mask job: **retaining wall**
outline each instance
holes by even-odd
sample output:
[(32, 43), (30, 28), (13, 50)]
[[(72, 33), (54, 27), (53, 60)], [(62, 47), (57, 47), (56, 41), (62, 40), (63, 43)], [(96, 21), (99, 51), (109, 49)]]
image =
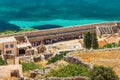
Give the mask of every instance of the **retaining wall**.
[(63, 78), (55, 77), (51, 77), (44, 80), (88, 80), (88, 78), (86, 77), (76, 76), (78, 77), (61, 77)]
[(71, 64), (79, 64), (85, 66), (87, 66), (91, 68), (94, 66), (92, 64), (86, 63), (79, 59), (80, 58), (67, 56), (64, 58), (65, 61)]

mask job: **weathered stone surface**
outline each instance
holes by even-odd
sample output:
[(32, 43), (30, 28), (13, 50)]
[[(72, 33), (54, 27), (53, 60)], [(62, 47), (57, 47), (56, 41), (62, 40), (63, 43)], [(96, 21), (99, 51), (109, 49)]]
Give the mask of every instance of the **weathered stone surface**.
[(17, 70), (18, 70), (20, 77), (22, 76), (22, 65), (7, 65), (5, 66), (0, 66), (0, 78), (9, 77), (11, 77), (11, 72)]
[(88, 66), (88, 67), (92, 68), (92, 65), (87, 63), (82, 62), (82, 60), (81, 60), (76, 57), (73, 57), (67, 56), (63, 59), (67, 62), (73, 64), (79, 64), (84, 66)]
[(60, 77), (62, 78), (58, 77), (52, 77), (44, 79), (45, 80), (88, 80), (88, 78), (87, 77), (77, 76), (75, 77)]

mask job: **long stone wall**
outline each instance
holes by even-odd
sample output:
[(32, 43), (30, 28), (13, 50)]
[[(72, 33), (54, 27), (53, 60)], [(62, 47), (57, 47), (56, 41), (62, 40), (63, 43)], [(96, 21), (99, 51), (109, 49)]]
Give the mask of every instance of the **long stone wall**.
[(73, 34), (79, 34), (79, 35), (84, 33), (85, 32), (89, 31), (94, 32), (96, 32), (96, 26), (105, 25), (109, 25), (114, 26), (117, 24), (113, 23), (102, 23), (100, 24), (93, 24), (89, 25), (77, 26), (66, 28), (61, 28), (53, 29), (45, 30), (41, 30), (36, 32), (30, 33), (27, 34), (30, 41), (31, 42), (33, 42), (37, 40), (40, 41), (41, 40), (53, 38), (57, 37), (70, 35)]
[[(72, 31), (79, 30), (88, 29), (92, 28), (96, 28), (96, 26), (105, 25), (116, 25), (116, 23), (114, 22), (109, 22), (107, 23), (92, 24), (86, 25), (79, 26), (81, 25), (77, 26), (73, 26), (66, 28), (58, 28), (43, 30), (32, 31), (30, 32), (19, 33), (8, 35), (5, 36), (14, 36), (22, 35), (31, 36), (42, 35), (46, 35), (52, 33), (50, 34), (55, 33), (60, 33)], [(4, 36), (0, 36), (0, 37), (4, 37)]]
[(96, 26), (101, 25), (115, 25), (115, 23), (111, 23), (113, 22), (109, 23), (105, 23), (95, 24), (87, 25), (79, 26), (75, 26), (67, 28), (58, 28), (54, 29), (42, 30), (36, 31), (25, 33), (25, 35), (30, 36), (43, 35), (51, 34), (56, 33), (60, 33), (72, 31), (81, 30), (85, 29), (96, 28)]
[(63, 78), (57, 77), (51, 77), (44, 80), (90, 80), (86, 77), (78, 76), (74, 77), (61, 77)]

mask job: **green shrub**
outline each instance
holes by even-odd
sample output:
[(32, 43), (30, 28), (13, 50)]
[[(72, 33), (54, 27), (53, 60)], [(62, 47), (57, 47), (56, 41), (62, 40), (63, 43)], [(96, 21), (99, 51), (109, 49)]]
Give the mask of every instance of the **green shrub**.
[(120, 43), (110, 43), (112, 44), (107, 44), (102, 47), (104, 48), (109, 48), (120, 47)]
[(89, 78), (91, 80), (119, 80), (118, 76), (116, 74), (113, 70), (113, 69), (109, 67), (99, 66), (94, 66), (93, 69), (90, 70), (89, 68), (81, 65), (74, 64), (70, 64), (66, 66), (63, 66), (63, 67), (56, 70), (56, 69), (51, 70), (45, 77), (64, 77), (79, 76), (85, 76)]
[(90, 72), (90, 76), (91, 80), (119, 80), (117, 75), (115, 73), (112, 68), (108, 67), (100, 66), (94, 66), (92, 70)]
[(52, 70), (45, 76), (48, 77), (64, 77), (77, 76), (89, 76), (89, 68), (87, 67), (85, 67), (81, 65), (74, 64), (70, 64), (68, 65), (63, 67), (57, 70)]
[(84, 43), (84, 47), (87, 49), (92, 49), (90, 48), (97, 49), (98, 49), (99, 43), (98, 45), (98, 40), (96, 34), (97, 33), (91, 32), (85, 32), (84, 35), (84, 40), (83, 38)]
[(97, 33), (91, 33), (92, 37), (91, 47), (94, 49), (98, 49), (99, 46), (98, 41), (96, 34)]
[(48, 61), (48, 65), (49, 64), (53, 63), (64, 58), (64, 55), (65, 57), (68, 52), (66, 50), (66, 52), (59, 54), (57, 54)]
[(92, 36), (91, 32), (85, 32), (84, 35), (84, 46), (86, 49), (90, 49), (92, 44)]
[(6, 65), (6, 61), (2, 59), (4, 58), (0, 57), (0, 67), (2, 65)]
[(29, 71), (30, 70), (39, 69), (43, 68), (41, 66), (36, 64), (33, 62), (23, 62), (22, 64), (23, 72)]

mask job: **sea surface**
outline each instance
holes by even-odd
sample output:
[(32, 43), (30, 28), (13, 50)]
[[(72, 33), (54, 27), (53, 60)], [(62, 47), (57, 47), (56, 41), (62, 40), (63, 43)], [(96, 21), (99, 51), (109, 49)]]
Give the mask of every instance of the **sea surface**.
[(69, 27), (77, 25), (82, 25), (95, 23), (99, 23), (113, 21), (120, 21), (120, 0), (11, 0), (0, 0), (0, 31), (13, 30), (17, 30), (33, 28), (38, 29), (46, 29), (64, 27)]

